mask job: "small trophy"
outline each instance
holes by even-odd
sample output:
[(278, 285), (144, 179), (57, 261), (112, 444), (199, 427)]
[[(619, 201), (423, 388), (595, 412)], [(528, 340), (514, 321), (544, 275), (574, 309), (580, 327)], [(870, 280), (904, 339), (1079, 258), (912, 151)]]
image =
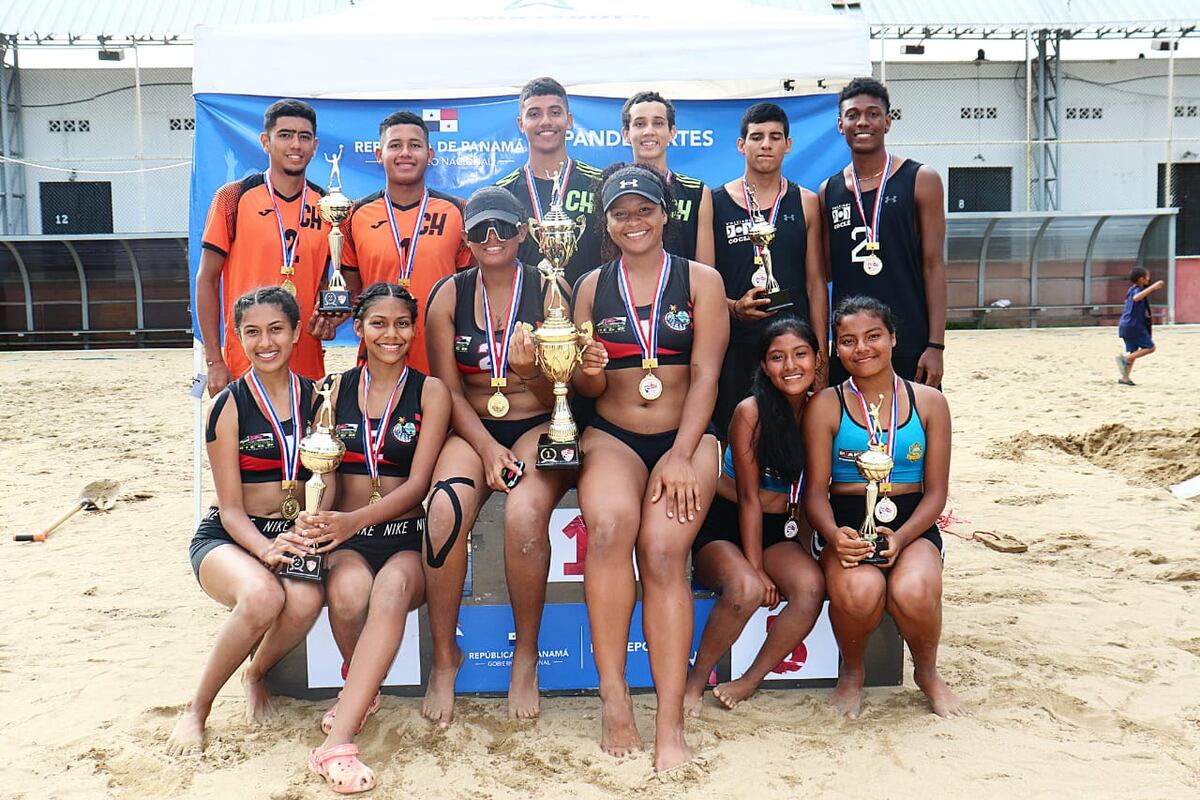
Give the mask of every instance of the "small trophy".
[[(321, 396), (322, 402), (317, 414), (315, 430), (300, 441), (300, 457), (304, 466), (312, 472), (312, 476), (305, 484), (305, 507), (310, 513), (319, 509), (326, 487), (321, 475), (334, 471), (340, 463), (346, 449), (344, 443), (332, 435), (334, 427), (331, 384), (317, 389), (317, 393)], [(282, 571), (282, 576), (318, 582), (323, 580), (323, 554), (309, 553), (303, 556), (296, 556)]]
[(776, 311), (793, 306), (789, 290), (782, 289), (773, 274), (771, 253), (768, 247), (776, 235), (776, 226), (765, 218), (757, 201), (755, 190), (747, 184), (746, 191), (751, 206), (748, 210), (751, 216), (752, 223), (747, 233), (756, 250), (756, 263), (761, 260), (761, 268), (754, 273), (753, 283), (758, 288), (765, 288), (769, 302), (764, 311)]
[[(855, 461), (859, 473), (867, 482), (865, 494), (866, 500), (866, 516), (859, 530), (860, 537), (874, 548), (872, 553), (864, 559), (861, 563), (880, 565), (887, 563), (887, 558), (880, 554), (888, 549), (887, 538), (877, 532), (876, 523), (877, 510), (876, 505), (881, 483), (885, 484), (894, 466), (893, 458), (885, 451), (884, 446), (877, 435), (872, 434), (869, 439), (868, 450), (859, 453)], [(874, 422), (870, 429), (872, 432), (881, 430), (879, 422), (879, 410), (883, 399), (881, 394), (879, 403), (871, 405), (868, 412)], [(891, 517), (895, 519), (894, 504), (886, 495), (881, 502), (889, 505), (893, 510)]]
[(582, 359), (583, 348), (579, 341), (580, 333), (591, 336), (591, 323), (585, 323), (582, 331), (577, 329), (567, 314), (558, 282), (564, 274), (566, 264), (574, 254), (586, 225), (586, 219), (582, 216), (573, 221), (568, 217), (563, 208), (560, 172), (550, 176), (553, 182), (550, 206), (540, 222), (532, 217), (528, 221), (529, 231), (545, 258), (538, 268), (551, 287), (551, 304), (542, 326), (532, 333), (536, 342), (536, 362), (541, 371), (552, 380), (555, 399), (548, 432), (540, 437), (536, 465), (540, 469), (567, 469), (579, 467), (581, 462), (578, 429), (567, 404), (567, 384), (574, 369)]
[(329, 248), (332, 267), (332, 273), (327, 287), (320, 292), (319, 312), (332, 314), (349, 313), (352, 309), (350, 301), (350, 294), (341, 271), (341, 260), (344, 238), (339, 228), (351, 215), (353, 208), (353, 201), (341, 192), (340, 163), (344, 147), (340, 145), (336, 156), (325, 156), (326, 161), (332, 164), (329, 191), (318, 201), (318, 210), (323, 220), (333, 227), (329, 235)]

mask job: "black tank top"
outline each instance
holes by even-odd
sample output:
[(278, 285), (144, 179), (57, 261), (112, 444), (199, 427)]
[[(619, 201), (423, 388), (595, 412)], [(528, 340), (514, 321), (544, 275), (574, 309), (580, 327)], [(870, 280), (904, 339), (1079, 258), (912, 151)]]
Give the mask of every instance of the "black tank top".
[[(394, 477), (408, 477), (422, 421), (421, 404), (422, 391), (426, 376), (417, 370), (410, 368), (396, 405), (383, 428), (384, 439), (379, 468), (379, 475)], [(342, 374), (335, 412), (335, 436), (346, 445), (346, 452), (337, 470), (340, 474), (369, 475), (364, 455), (365, 444), (361, 429), (362, 413), (358, 400), (358, 390), (362, 367), (360, 365)], [(378, 434), (380, 423), (378, 418), (371, 419), (373, 437)]]
[[(476, 300), (479, 267), (474, 267), (441, 280), (430, 293), (429, 306), (443, 285), (448, 281), (453, 281), (456, 289), (456, 301), (454, 317), (455, 336), (454, 347), (455, 358), (460, 372), (466, 374), (490, 373), (490, 355), (491, 345), (487, 335), (476, 323)], [(544, 303), (541, 274), (535, 267), (522, 263), (523, 277), (517, 320), (539, 328), (544, 318)], [(507, 305), (507, 297), (496, 299), (499, 313), (503, 313)], [(503, 332), (498, 330), (494, 338), (498, 341)]]
[(700, 207), (705, 186), (701, 180), (669, 171), (668, 180), (674, 200), (674, 206), (671, 213), (671, 222), (666, 230), (664, 247), (668, 252), (695, 261)]
[[(610, 357), (605, 369), (642, 368), (642, 351), (635, 334), (628, 323), (628, 312), (619, 290), (618, 271), (619, 259), (607, 263), (600, 268), (596, 283), (592, 314), (596, 340), (604, 346)], [(658, 339), (658, 361), (660, 365), (690, 364), (694, 325), (692, 301), (690, 291), (690, 265), (688, 260), (676, 255), (670, 255), (670, 271), (661, 306)], [(649, 321), (651, 304), (637, 306), (639, 321)]]
[[(928, 316), (921, 251), (921, 243), (916, 218), (915, 181), (921, 164), (910, 159), (904, 161), (887, 182), (881, 213), (879, 240), (883, 270), (876, 276), (867, 275), (862, 266), (866, 256), (866, 229), (851, 190), (846, 188), (842, 172), (832, 175), (826, 183), (824, 202), (826, 231), (829, 237), (830, 266), (832, 278), (832, 302), (835, 307), (843, 297), (858, 295), (874, 297), (887, 304), (892, 310), (897, 328), (895, 354), (907, 357), (917, 357), (925, 350), (928, 340)], [(862, 193), (863, 211), (869, 216), (874, 206), (876, 190)]]
[[(803, 211), (800, 187), (790, 180), (775, 223), (777, 229), (775, 238), (770, 246), (773, 273), (781, 288), (790, 290), (793, 305), (773, 316), (762, 320), (731, 320), (730, 342), (757, 343), (766, 327), (774, 320), (786, 315), (808, 320), (809, 312), (806, 278), (807, 230)], [(747, 233), (751, 223), (749, 213), (735, 202), (723, 185), (712, 192), (715, 266), (724, 281), (727, 297), (732, 300), (740, 299), (752, 286), (752, 277), (757, 268), (754, 262), (754, 250)], [(764, 216), (769, 216), (769, 209), (764, 209)]]
[[(283, 480), (282, 457), (272, 426), (260, 409), (246, 382), (248, 376), (244, 376), (227, 385), (217, 396), (210, 411), (205, 440), (211, 443), (216, 440), (216, 424), (227, 401), (233, 396), (238, 415), (238, 445), (241, 483), (265, 483)], [(300, 390), (301, 436), (307, 431), (314, 418), (313, 400), (315, 384), (309, 378), (299, 377)], [(290, 435), (293, 430), (293, 420), (289, 419), (281, 423), (284, 436)], [(312, 474), (301, 465), (298, 480), (307, 480)], [(276, 409), (277, 413), (289, 413), (290, 410)]]

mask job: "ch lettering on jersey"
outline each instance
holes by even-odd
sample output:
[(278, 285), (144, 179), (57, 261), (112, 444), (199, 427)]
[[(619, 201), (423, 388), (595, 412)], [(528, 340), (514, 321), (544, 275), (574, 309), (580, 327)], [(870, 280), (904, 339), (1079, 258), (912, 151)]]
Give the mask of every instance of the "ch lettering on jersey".
[(671, 216), (677, 220), (686, 222), (690, 220), (694, 204), (694, 201), (687, 199), (675, 199), (675, 208)]
[(840, 229), (848, 225), (852, 224), (851, 213), (851, 206), (848, 202), (834, 206), (830, 209), (831, 221), (833, 229)]
[(587, 214), (593, 213), (595, 205), (594, 200), (594, 193), (584, 190), (572, 189), (567, 192), (563, 201), (564, 208), (567, 212), (578, 211)]

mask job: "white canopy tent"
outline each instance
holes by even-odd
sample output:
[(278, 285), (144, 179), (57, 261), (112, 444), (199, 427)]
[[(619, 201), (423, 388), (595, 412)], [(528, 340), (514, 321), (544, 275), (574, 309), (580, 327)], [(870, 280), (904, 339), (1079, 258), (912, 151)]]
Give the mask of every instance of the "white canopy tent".
[(533, 76), (550, 74), (580, 93), (604, 94), (600, 84), (627, 86), (651, 81), (675, 97), (726, 97), (784, 93), (783, 79), (796, 82), (787, 90), (804, 93), (871, 72), (868, 23), (860, 13), (837, 12), (824, 0), (810, 0), (801, 11), (734, 1), (722, 2), (603, 0), (448, 0), (414, 5), (384, 1), (284, 24), (197, 26), (193, 92), (206, 93), (342, 98), (444, 97), (512, 92)]

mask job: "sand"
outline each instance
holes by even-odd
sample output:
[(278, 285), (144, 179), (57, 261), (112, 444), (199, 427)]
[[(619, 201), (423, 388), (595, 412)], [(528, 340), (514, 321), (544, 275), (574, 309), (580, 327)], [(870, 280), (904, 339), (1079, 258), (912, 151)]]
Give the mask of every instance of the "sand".
[[(1118, 341), (1113, 330), (957, 331), (948, 336), (947, 373), (956, 440), (951, 481), (958, 531), (988, 530), (1015, 536), (1030, 544), (1025, 554), (1004, 554), (948, 535), (942, 670), (975, 714), (950, 722), (934, 717), (909, 678), (901, 688), (868, 690), (864, 718), (845, 722), (824, 705), (829, 690), (765, 691), (730, 714), (710, 704), (688, 732), (703, 761), (671, 782), (652, 779), (648, 753), (615, 762), (599, 751), (597, 699), (548, 699), (538, 723), (508, 722), (502, 699), (460, 700), (455, 726), (437, 733), (419, 718), (417, 699), (388, 697), (360, 738), (365, 758), (381, 775), (376, 797), (468, 798), (574, 797), (1042, 797), (1194, 798), (1200, 789), (1200, 500), (1177, 501), (1165, 487), (1200, 472), (1199, 327), (1157, 328), (1158, 353), (1137, 363), (1134, 388), (1115, 384)], [(334, 796), (304, 768), (304, 753), (322, 740), (316, 725), (324, 705), (283, 699), (278, 719), (256, 730), (243, 721), (240, 688), (232, 681), (215, 703), (205, 754), (171, 758), (164, 744), (225, 613), (200, 592), (185, 556), (192, 527), (190, 353), (185, 351), (0, 353), (0, 437), (7, 475), (0, 499), (4, 533), (0, 605), (7, 611), (0, 640), (0, 794), (9, 798), (321, 798)], [(34, 530), (65, 508), (83, 485), (100, 476), (122, 480), (122, 499), (112, 512), (80, 514), (45, 544), (13, 544), (7, 534)], [(652, 737), (653, 696), (635, 698), (642, 734)]]

